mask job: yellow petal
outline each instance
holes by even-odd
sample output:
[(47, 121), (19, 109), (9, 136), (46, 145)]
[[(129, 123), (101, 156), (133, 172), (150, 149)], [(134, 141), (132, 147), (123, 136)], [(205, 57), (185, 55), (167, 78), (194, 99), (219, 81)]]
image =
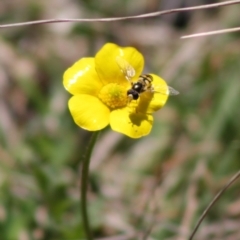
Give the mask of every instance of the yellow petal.
[[(135, 72), (135, 76), (131, 80), (136, 80), (142, 72), (144, 64), (144, 59), (141, 53), (136, 50), (135, 48), (131, 47), (119, 47), (118, 45), (111, 43), (107, 43), (102, 47), (96, 55), (95, 58), (96, 70), (100, 78), (104, 83), (104, 84), (109, 83), (116, 83), (129, 84), (125, 76), (124, 71), (124, 65), (128, 65), (129, 68), (133, 68)], [(123, 64), (119, 64), (117, 59), (123, 59)]]
[(100, 81), (95, 69), (95, 63), (94, 58), (83, 58), (78, 61), (72, 66), (65, 71), (63, 78), (63, 82), (65, 89), (74, 95), (79, 94), (88, 94), (92, 95), (97, 96), (99, 90), (101, 89), (102, 85), (101, 81)]
[(165, 104), (168, 98), (169, 93), (168, 91), (168, 87), (166, 83), (163, 79), (158, 76), (154, 74), (151, 74), (152, 78), (153, 76), (153, 80), (152, 84), (154, 92), (153, 93), (149, 92), (145, 92), (141, 94), (140, 93), (140, 97), (136, 111), (138, 112), (147, 113), (152, 113), (162, 108)]
[(110, 112), (108, 108), (97, 98), (93, 96), (82, 94), (78, 95), (76, 95), (72, 97), (69, 101), (69, 108), (73, 118), (76, 124), (82, 128), (91, 131), (95, 131), (100, 130), (106, 127), (109, 123)]
[(124, 134), (132, 138), (139, 138), (148, 134), (151, 130), (153, 122), (153, 118), (152, 115), (150, 115), (139, 113), (129, 113), (129, 109), (127, 108), (122, 108), (124, 109), (119, 109), (115, 110), (110, 113), (110, 125), (113, 130)]

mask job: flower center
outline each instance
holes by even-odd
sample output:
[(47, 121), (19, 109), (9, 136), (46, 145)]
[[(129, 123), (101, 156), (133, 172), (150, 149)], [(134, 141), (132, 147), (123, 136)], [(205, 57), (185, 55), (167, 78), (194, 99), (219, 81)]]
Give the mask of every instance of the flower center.
[(106, 85), (100, 90), (98, 97), (103, 101), (101, 102), (105, 103), (109, 108), (113, 109), (123, 107), (127, 105), (128, 100), (127, 96), (127, 92), (126, 88), (122, 86), (115, 83), (110, 83)]

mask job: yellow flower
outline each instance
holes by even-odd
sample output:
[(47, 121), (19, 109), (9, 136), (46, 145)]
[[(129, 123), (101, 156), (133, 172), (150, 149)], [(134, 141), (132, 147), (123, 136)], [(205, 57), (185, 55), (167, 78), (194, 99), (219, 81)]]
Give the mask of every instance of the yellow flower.
[[(106, 43), (99, 51), (94, 58), (92, 57), (82, 58), (64, 72), (63, 82), (65, 89), (73, 95), (70, 99), (68, 105), (73, 118), (76, 124), (82, 128), (91, 131), (101, 130), (110, 124), (111, 128), (115, 131), (120, 132), (132, 138), (138, 138), (147, 135), (151, 130), (153, 122), (153, 118), (152, 113), (163, 107), (167, 100), (169, 92), (166, 82), (158, 76), (151, 74), (153, 91), (145, 91), (139, 94), (138, 100), (131, 100), (127, 93), (132, 87), (132, 83), (136, 83), (141, 75), (144, 65), (144, 57), (134, 47), (121, 47), (112, 43)], [(131, 75), (131, 79), (127, 76), (128, 72), (128, 62), (133, 72), (128, 73)], [(156, 91), (159, 85), (162, 93), (164, 88), (164, 95)]]

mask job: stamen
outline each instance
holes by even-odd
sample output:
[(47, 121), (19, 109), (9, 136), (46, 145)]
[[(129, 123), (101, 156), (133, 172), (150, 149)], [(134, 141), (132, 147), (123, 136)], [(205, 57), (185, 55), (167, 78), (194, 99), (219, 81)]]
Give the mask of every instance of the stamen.
[(128, 98), (126, 94), (127, 91), (126, 88), (118, 84), (114, 83), (110, 83), (106, 85), (100, 90), (98, 97), (103, 101), (101, 102), (105, 103), (109, 108), (113, 109), (120, 108), (126, 106), (128, 103)]

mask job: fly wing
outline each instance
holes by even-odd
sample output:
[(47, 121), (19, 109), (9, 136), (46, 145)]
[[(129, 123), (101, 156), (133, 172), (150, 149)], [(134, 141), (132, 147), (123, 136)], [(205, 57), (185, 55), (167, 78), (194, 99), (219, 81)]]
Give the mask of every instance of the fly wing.
[(173, 95), (171, 96), (175, 95), (178, 95), (179, 93), (179, 91), (178, 91), (173, 88), (169, 86), (168, 87), (168, 91), (169, 91), (168, 95)]
[(180, 93), (178, 91), (173, 88), (169, 86), (163, 85), (156, 85), (158, 86), (154, 86), (153, 89), (154, 92), (166, 95), (172, 95), (170, 96), (177, 95)]
[(127, 80), (130, 81), (135, 75), (135, 69), (123, 58), (119, 56), (117, 56), (116, 59), (116, 61), (120, 69), (124, 75)]

